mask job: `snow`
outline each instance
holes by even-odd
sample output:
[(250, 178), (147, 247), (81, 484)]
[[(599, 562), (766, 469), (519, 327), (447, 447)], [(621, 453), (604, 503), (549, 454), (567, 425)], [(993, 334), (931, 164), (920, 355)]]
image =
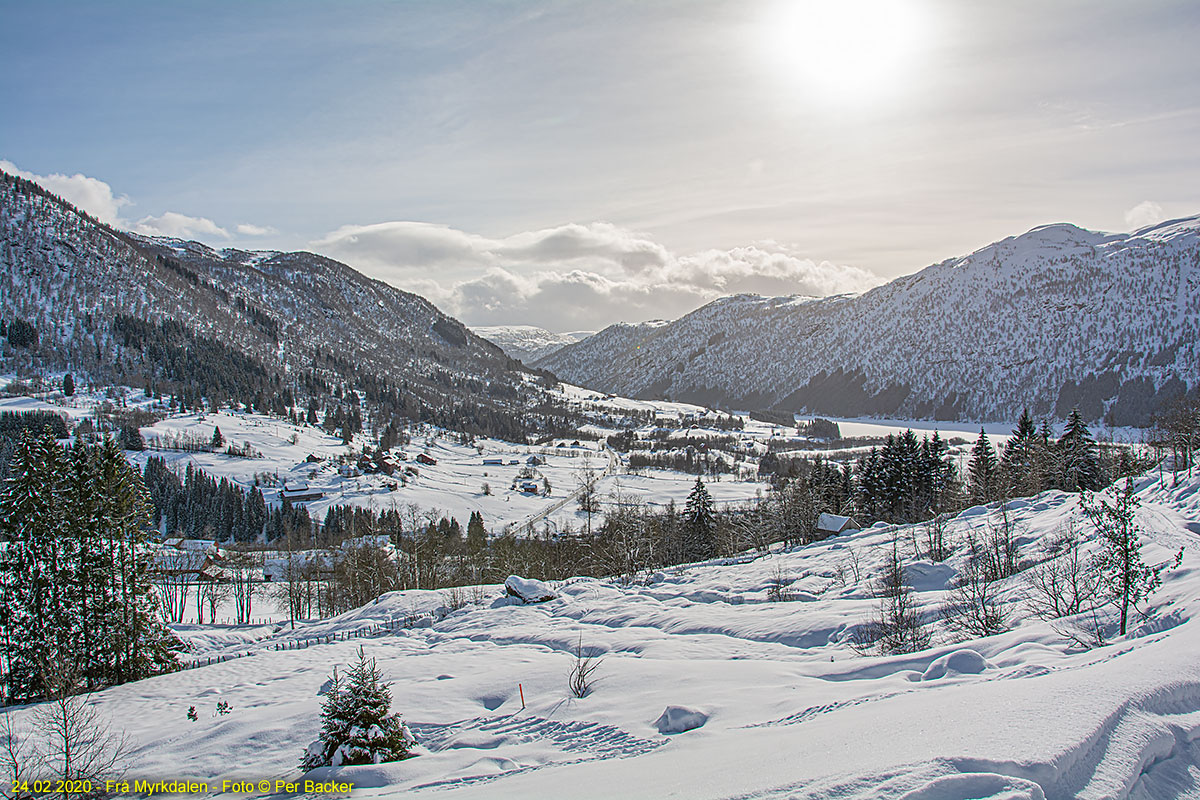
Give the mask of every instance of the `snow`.
[(565, 346), (581, 341), (594, 333), (594, 331), (578, 331), (562, 333), (556, 333), (539, 327), (526, 325), (503, 325), (499, 326), (477, 326), (470, 328), (473, 332), (499, 346), (509, 356), (531, 364)]
[(976, 675), (982, 673), (989, 665), (982, 655), (972, 649), (963, 649), (948, 654), (932, 662), (922, 675), (921, 680), (935, 680), (954, 675)]
[(672, 705), (667, 707), (655, 722), (656, 727), (660, 733), (667, 734), (682, 733), (702, 727), (708, 720), (708, 715), (703, 712), (679, 706)]
[(511, 596), (519, 599), (528, 604), (539, 603), (555, 599), (557, 595), (549, 585), (539, 580), (523, 578), (515, 575), (510, 575), (505, 581), (504, 585), (507, 593)]
[[(907, 554), (911, 530), (880, 525), (793, 550), (662, 570), (635, 583), (579, 578), (555, 584), (556, 598), (536, 605), (511, 604), (500, 586), (481, 587), (474, 602), (456, 609), (440, 591), (395, 592), (336, 618), (279, 630), (257, 626), (236, 642), (229, 626), (193, 626), (188, 637), (210, 655), (254, 654), (99, 692), (93, 697), (97, 710), (127, 732), (134, 744), (129, 776), (215, 780), (252, 775), (298, 777), (297, 762), (319, 729), (320, 689), (334, 666), (352, 662), (361, 644), (393, 683), (393, 705), (419, 742), (418, 756), (402, 762), (322, 769), (313, 778), (354, 781), (356, 798), (420, 796), (479, 798), (520, 796), (746, 798), (1194, 798), (1200, 767), (1200, 629), (1194, 621), (1200, 608), (1200, 479), (1154, 475), (1138, 481), (1146, 563), (1164, 563), (1186, 544), (1182, 565), (1164, 572), (1164, 584), (1129, 635), (1084, 651), (1023, 609), (1020, 575), (998, 584), (1014, 612), (1014, 629), (991, 637), (954, 642), (943, 629), (929, 650), (897, 656), (859, 656), (848, 645), (849, 635), (877, 608), (869, 587), (896, 539)], [(1075, 495), (1047, 491), (1008, 509), (1020, 532), (1022, 560), (1046, 558), (1043, 541), (1072, 520), (1096, 547)], [(920, 612), (932, 620), (962, 562), (962, 549), (944, 565), (908, 558)], [(601, 659), (591, 691), (583, 700), (571, 696), (566, 680), (579, 644)], [(971, 509), (948, 525), (955, 540), (986, 526), (999, 509), (994, 505)], [(796, 601), (768, 602), (772, 578), (781, 570), (793, 580)], [(348, 632), (362, 636), (295, 649), (277, 647)], [(697, 716), (705, 723), (682, 734), (661, 731)], [(214, 713), (218, 699), (233, 707), (227, 716)], [(200, 712), (196, 723), (184, 718), (191, 704)], [(20, 723), (33, 712), (14, 709)]]
[(968, 420), (1016, 418), (1027, 405), (1035, 415), (1062, 419), (1076, 402), (1089, 420), (1104, 419), (1109, 411), (1120, 424), (1144, 422), (1153, 410), (1137, 393), (1195, 384), (1200, 371), (1196, 356), (1194, 322), (1200, 298), (1196, 266), (1200, 243), (1200, 217), (1189, 217), (1125, 234), (1098, 233), (1062, 223), (1042, 226), (904, 276), (862, 294), (799, 301), (792, 297), (722, 297), (662, 327), (612, 326), (579, 343), (561, 348), (537, 363), (562, 378), (601, 391), (636, 397), (666, 397), (744, 408), (808, 409), (822, 414), (860, 408), (864, 413)]

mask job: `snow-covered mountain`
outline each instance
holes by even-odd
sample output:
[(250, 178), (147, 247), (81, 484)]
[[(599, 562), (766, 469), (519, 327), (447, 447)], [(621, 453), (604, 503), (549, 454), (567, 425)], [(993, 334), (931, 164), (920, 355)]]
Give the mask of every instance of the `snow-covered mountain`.
[(131, 336), (119, 333), (114, 322), (119, 316), (152, 323), (177, 322), (191, 335), (247, 355), (270, 383), (310, 393), (328, 386), (368, 386), (396, 412), (421, 419), (462, 406), (461, 417), (480, 422), (486, 417), (513, 419), (527, 394), (539, 392), (521, 365), (422, 298), (367, 277), (338, 262), (315, 254), (217, 250), (197, 242), (137, 236), (106, 226), (30, 182), (0, 172), (0, 319), (29, 321), (37, 330), (36, 348), (0, 352), (12, 368), (70, 369), (93, 379), (156, 380), (170, 369), (148, 352), (129, 352)]
[(773, 407), (822, 413), (902, 415), (943, 419), (1013, 418), (1026, 405), (1036, 413), (1063, 417), (1076, 403), (1090, 420), (1106, 417), (1115, 424), (1143, 423), (1161, 402), (1199, 384), (1198, 335), (1200, 328), (1200, 217), (1188, 217), (1122, 234), (1097, 233), (1068, 224), (1046, 225), (943, 262), (860, 295), (818, 299), (740, 295), (720, 299), (672, 323), (646, 330), (618, 324), (537, 362), (564, 379), (599, 390), (640, 397), (659, 397), (738, 407)]
[(472, 326), (471, 330), (483, 338), (497, 345), (509, 356), (530, 364), (549, 355), (565, 346), (578, 342), (592, 335), (595, 331), (577, 331), (562, 333), (555, 333), (540, 327), (525, 325), (500, 325), (498, 326)]

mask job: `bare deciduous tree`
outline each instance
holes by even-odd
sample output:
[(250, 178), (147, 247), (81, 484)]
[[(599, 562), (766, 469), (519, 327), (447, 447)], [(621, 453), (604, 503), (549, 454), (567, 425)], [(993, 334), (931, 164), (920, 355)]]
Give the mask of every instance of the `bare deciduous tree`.
[(18, 788), (20, 784), (41, 777), (43, 768), (43, 760), (41, 754), (17, 726), (13, 711), (9, 709), (0, 713), (0, 796), (8, 800), (13, 800), (22, 795)]
[(1076, 525), (1072, 520), (1047, 542), (1044, 560), (1029, 570), (1025, 576), (1025, 602), (1030, 612), (1039, 619), (1054, 620), (1072, 616), (1088, 611), (1095, 606), (1099, 598), (1099, 575), (1084, 553)]
[(236, 620), (237, 624), (248, 624), (251, 618), (256, 585), (262, 576), (262, 558), (256, 553), (237, 553), (230, 555), (228, 563), (231, 591), (234, 600)]
[(948, 534), (948, 514), (939, 514), (924, 523), (923, 528), (926, 548), (924, 553), (931, 561), (940, 562), (950, 557), (954, 550), (953, 543)]
[[(77, 694), (80, 683), (78, 670), (59, 665), (45, 668), (45, 684), (50, 690), (50, 699), (31, 713), (32, 731), (28, 737), (18, 730), (10, 710), (0, 717), (0, 768), (7, 780), (4, 786), (5, 791), (15, 786), (14, 781), (35, 779), (101, 784), (122, 774), (131, 749), (129, 741), (123, 733), (113, 732), (89, 699), (90, 694)], [(65, 800), (94, 793), (75, 790), (74, 784), (67, 784), (59, 795)], [(14, 790), (4, 797), (23, 796), (23, 792)]]

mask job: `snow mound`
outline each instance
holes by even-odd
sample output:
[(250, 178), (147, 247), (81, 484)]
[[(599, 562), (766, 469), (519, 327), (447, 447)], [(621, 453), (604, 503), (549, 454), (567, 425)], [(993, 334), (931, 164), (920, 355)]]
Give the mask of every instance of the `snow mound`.
[(546, 583), (533, 579), (527, 579), (511, 574), (505, 581), (505, 588), (508, 594), (521, 600), (526, 603), (537, 603), (554, 599), (558, 596)]
[(921, 677), (923, 681), (936, 680), (953, 674), (980, 674), (989, 667), (988, 662), (976, 651), (969, 649), (962, 649), (943, 656), (932, 662)]
[(708, 720), (708, 715), (703, 712), (680, 706), (669, 705), (654, 723), (661, 734), (681, 733), (702, 727)]

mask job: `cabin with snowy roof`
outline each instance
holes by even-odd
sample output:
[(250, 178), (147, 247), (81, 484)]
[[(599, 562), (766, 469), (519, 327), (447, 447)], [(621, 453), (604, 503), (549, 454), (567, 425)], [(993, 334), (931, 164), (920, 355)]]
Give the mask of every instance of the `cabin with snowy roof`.
[(817, 535), (822, 538), (838, 534), (859, 530), (861, 526), (851, 517), (825, 513), (821, 513), (817, 523)]

